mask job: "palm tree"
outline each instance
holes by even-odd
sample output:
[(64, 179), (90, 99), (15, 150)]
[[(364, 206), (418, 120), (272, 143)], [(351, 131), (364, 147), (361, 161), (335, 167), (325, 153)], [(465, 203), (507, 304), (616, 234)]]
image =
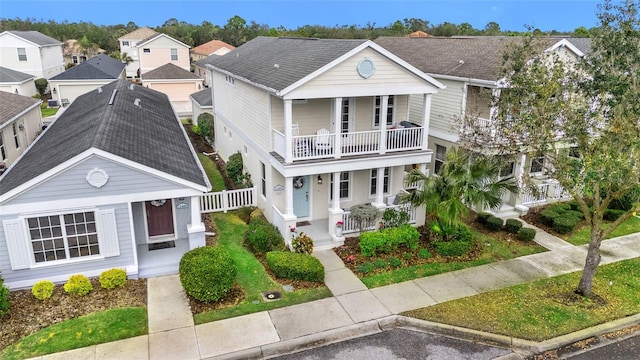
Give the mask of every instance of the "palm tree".
[(485, 208), (494, 208), (500, 205), (505, 191), (516, 192), (518, 188), (513, 178), (499, 179), (499, 173), (502, 166), (499, 157), (481, 155), (462, 148), (454, 148), (446, 154), (446, 160), (440, 169), (439, 173), (429, 177), (416, 169), (412, 170), (406, 180), (410, 183), (418, 182), (418, 189), (402, 197), (402, 202), (408, 202), (415, 206), (424, 205), (432, 227), (436, 227), (439, 233), (447, 234), (450, 230), (455, 231), (461, 224), (462, 218), (468, 215), (470, 206), (479, 206)]

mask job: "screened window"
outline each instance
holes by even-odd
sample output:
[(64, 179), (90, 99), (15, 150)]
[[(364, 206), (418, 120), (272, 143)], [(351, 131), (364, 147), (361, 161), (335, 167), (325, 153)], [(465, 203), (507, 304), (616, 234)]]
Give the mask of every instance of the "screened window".
[(26, 49), (24, 48), (17, 48), (18, 58), (19, 61), (27, 61)]
[[(394, 117), (394, 95), (389, 95), (388, 98), (387, 108), (386, 121), (386, 125), (392, 125)], [(375, 100), (374, 109), (374, 127), (379, 127), (380, 123), (382, 96), (376, 96), (374, 102)]]
[(446, 147), (440, 145), (436, 145), (435, 162), (435, 167), (434, 171), (437, 175), (439, 173), (440, 169), (444, 163), (446, 159)]
[[(345, 199), (349, 198), (350, 194), (350, 172), (342, 172), (340, 175), (339, 187), (339, 191), (340, 199)], [(333, 179), (333, 172), (330, 176), (330, 199), (333, 199), (333, 185), (334, 177)]]
[(171, 54), (171, 60), (173, 61), (177, 61), (178, 59), (178, 52), (176, 48), (172, 48), (171, 50), (170, 48)]
[[(375, 195), (377, 192), (377, 173), (378, 169), (371, 169), (370, 178), (370, 195)], [(383, 193), (389, 193), (389, 183), (390, 177), (389, 175), (390, 171), (388, 167), (384, 169), (383, 182)]]
[(43, 263), (77, 258), (96, 255), (100, 254), (98, 243), (98, 238), (94, 212), (81, 212), (59, 215), (34, 217), (27, 219), (28, 229), (34, 257), (36, 263)]

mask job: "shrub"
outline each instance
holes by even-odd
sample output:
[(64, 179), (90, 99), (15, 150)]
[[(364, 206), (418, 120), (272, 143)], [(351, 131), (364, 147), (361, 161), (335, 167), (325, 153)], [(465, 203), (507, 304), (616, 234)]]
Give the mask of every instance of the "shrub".
[(548, 226), (553, 226), (554, 220), (560, 216), (557, 212), (556, 212), (550, 209), (544, 209), (540, 214), (540, 221), (544, 224)]
[(622, 197), (613, 200), (608, 207), (609, 209), (618, 210), (623, 210), (627, 211), (632, 210), (634, 202), (640, 201), (640, 187), (636, 187), (638, 188), (628, 190)]
[(565, 203), (569, 205), (571, 210), (576, 211), (581, 211), (579, 203), (575, 200), (572, 200), (568, 202), (567, 203)]
[(226, 164), (226, 169), (228, 177), (235, 183), (239, 185), (242, 181), (243, 169), (243, 161), (241, 153), (237, 151), (237, 153), (231, 155), (228, 160)]
[(493, 216), (489, 216), (486, 220), (486, 228), (492, 231), (497, 231), (501, 230), (504, 224), (504, 220), (500, 218)]
[(262, 209), (254, 207), (246, 207), (251, 210), (250, 214), (249, 215), (249, 221), (246, 223), (249, 223), (254, 220), (257, 219), (266, 219), (262, 210)]
[(313, 251), (313, 245), (314, 247), (313, 240), (308, 236), (302, 232), (298, 235), (292, 239), (291, 245), (295, 253), (307, 254), (311, 254)]
[(565, 202), (558, 202), (560, 203), (556, 203), (547, 207), (547, 209), (550, 209), (555, 212), (559, 214), (563, 214), (565, 211), (570, 210), (571, 210), (571, 205)]
[(473, 242), (466, 241), (462, 240), (454, 240), (450, 241), (438, 241), (433, 243), (437, 253), (443, 256), (455, 257), (464, 255), (466, 253), (471, 249)]
[(317, 258), (306, 254), (295, 253), (284, 251), (275, 251), (266, 253), (266, 261), (268, 266), (278, 278), (318, 282), (324, 281), (324, 267)]
[(107, 270), (101, 273), (99, 280), (102, 288), (107, 289), (113, 289), (117, 287), (121, 287), (126, 284), (127, 276), (126, 271), (122, 269), (114, 268), (113, 269)]
[(523, 225), (521, 221), (517, 219), (507, 219), (504, 227), (505, 229), (508, 233), (517, 234), (520, 229), (521, 229)]
[(43, 78), (39, 78), (35, 80), (35, 85), (36, 89), (40, 95), (41, 96), (43, 96), (44, 95), (48, 85), (48, 83), (47, 79)]
[(202, 113), (197, 118), (198, 122), (198, 126), (200, 130), (200, 135), (204, 137), (204, 138), (208, 138), (213, 139), (214, 137), (214, 128), (213, 124), (214, 118), (212, 114), (206, 113)]
[(536, 232), (536, 230), (532, 228), (522, 228), (518, 231), (517, 235), (517, 239), (523, 241), (531, 241), (535, 238)]
[(363, 263), (356, 268), (356, 271), (361, 272), (359, 273), (367, 274), (373, 271), (374, 269), (374, 264), (370, 262), (366, 262), (368, 263)]
[(579, 222), (581, 220), (574, 217), (568, 216), (563, 216), (555, 219), (552, 228), (557, 232), (561, 234), (567, 234), (571, 232)]
[(616, 220), (626, 212), (625, 210), (607, 209), (606, 208), (603, 215), (603, 219), (607, 221), (614, 221)]
[(421, 248), (420, 250), (419, 248), (418, 254), (419, 258), (424, 259), (426, 259), (432, 257), (432, 255), (428, 249), (426, 248)]
[(384, 229), (378, 232), (369, 232), (361, 234), (360, 239), (360, 247), (362, 255), (369, 257), (375, 256), (377, 252), (388, 253), (397, 250), (401, 245), (413, 250), (417, 249), (419, 245), (420, 234), (418, 230), (410, 225), (405, 225), (401, 227)]
[(403, 252), (403, 257), (406, 261), (410, 261), (413, 256), (411, 253), (405, 252), (404, 254)]
[(485, 212), (481, 212), (476, 214), (476, 221), (481, 224), (486, 224), (487, 220), (492, 214)]
[(9, 292), (8, 288), (4, 285), (4, 281), (0, 276), (0, 318), (9, 313), (9, 305), (8, 296)]
[(402, 261), (398, 258), (390, 258), (389, 261), (389, 265), (392, 267), (397, 268), (402, 266)]
[(198, 300), (205, 302), (214, 302), (224, 298), (235, 282), (237, 270), (232, 258), (223, 248), (206, 246), (191, 250), (184, 254), (180, 261), (179, 268), (179, 274), (182, 285), (186, 293)]
[(382, 259), (378, 259), (373, 262), (373, 264), (374, 268), (378, 269), (382, 269), (387, 267), (388, 264), (386, 260)]
[(284, 240), (277, 228), (264, 219), (256, 218), (254, 221), (250, 221), (246, 237), (247, 243), (252, 250), (257, 253), (265, 253), (276, 249), (282, 246)]
[(35, 283), (32, 288), (31, 291), (35, 298), (43, 301), (49, 299), (53, 295), (54, 285), (52, 281), (46, 280), (42, 280)]
[(584, 215), (581, 211), (571, 210), (566, 210), (563, 216), (568, 217), (573, 217), (580, 220), (584, 219)]
[(380, 216), (380, 210), (374, 206), (370, 204), (361, 204), (352, 206), (349, 210), (352, 217), (358, 226), (361, 233), (363, 229), (369, 226), (374, 224)]
[(399, 209), (399, 210), (392, 208), (387, 208), (384, 212), (382, 218), (385, 228), (399, 227), (408, 224), (410, 219), (409, 213), (403, 210)]
[(80, 274), (76, 274), (71, 276), (67, 282), (65, 283), (63, 287), (66, 293), (73, 295), (82, 296), (86, 295), (93, 290), (93, 286), (90, 281), (86, 276)]
[(237, 215), (241, 220), (247, 224), (248, 224), (252, 221), (251, 215), (254, 210), (257, 210), (253, 207), (249, 206), (245, 206), (236, 210)]

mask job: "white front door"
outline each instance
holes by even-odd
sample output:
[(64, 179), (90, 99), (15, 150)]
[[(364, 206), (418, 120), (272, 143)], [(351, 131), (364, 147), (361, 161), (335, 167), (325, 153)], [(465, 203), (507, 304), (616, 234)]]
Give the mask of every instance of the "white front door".
[(293, 178), (293, 204), (294, 214), (299, 218), (305, 218), (309, 216), (309, 205), (310, 187), (309, 183), (310, 179), (310, 176), (298, 176)]

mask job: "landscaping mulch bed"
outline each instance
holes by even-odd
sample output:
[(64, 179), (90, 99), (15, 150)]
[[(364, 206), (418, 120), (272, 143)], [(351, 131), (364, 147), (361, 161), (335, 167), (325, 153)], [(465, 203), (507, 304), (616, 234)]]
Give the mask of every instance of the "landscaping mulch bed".
[(48, 326), (95, 312), (117, 308), (132, 307), (146, 307), (147, 295), (146, 279), (128, 280), (124, 287), (107, 290), (101, 287), (98, 279), (91, 279), (94, 290), (84, 297), (72, 296), (65, 293), (62, 284), (55, 286), (53, 296), (45, 301), (38, 300), (32, 294), (30, 289), (10, 291), (8, 299), (10, 304), (9, 314), (4, 317), (0, 318), (0, 349), (4, 349), (9, 345), (22, 338)]
[(226, 165), (223, 159), (219, 156), (215, 155), (213, 147), (200, 136), (194, 133), (192, 124), (183, 124), (183, 125), (196, 152), (206, 154), (212, 154), (210, 155), (205, 155), (208, 157), (215, 163), (224, 180), (225, 186), (227, 190), (231, 190), (236, 189), (236, 184), (228, 178), (226, 171)]

